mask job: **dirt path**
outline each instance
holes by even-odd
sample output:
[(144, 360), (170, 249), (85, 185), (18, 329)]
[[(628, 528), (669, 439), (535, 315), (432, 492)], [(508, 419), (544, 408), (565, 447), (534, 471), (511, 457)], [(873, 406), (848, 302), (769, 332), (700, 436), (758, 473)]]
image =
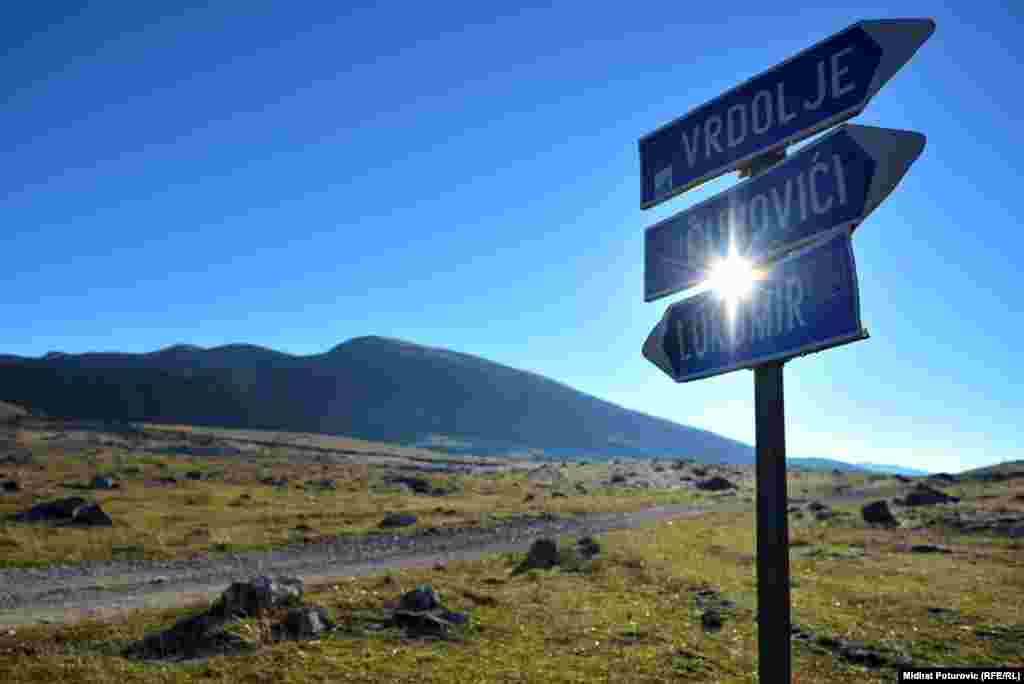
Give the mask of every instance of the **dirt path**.
[(440, 562), (475, 559), (488, 554), (524, 550), (539, 536), (596, 534), (615, 529), (624, 529), (671, 518), (701, 515), (710, 509), (689, 506), (659, 506), (632, 513), (612, 513), (549, 518), (521, 517), (507, 519), (492, 527), (451, 528), (440, 533), (424, 530), (405, 535), (376, 534), (359, 537), (341, 537), (329, 544), (280, 547), (272, 550), (190, 560), (164, 561), (108, 561), (35, 569), (0, 569), (0, 628), (44, 622), (71, 622), (90, 617), (109, 618), (126, 611), (144, 608), (180, 607), (212, 599), (234, 581), (259, 573), (296, 575), (311, 585), (327, 583), (333, 578), (371, 574), (391, 568), (428, 567)]

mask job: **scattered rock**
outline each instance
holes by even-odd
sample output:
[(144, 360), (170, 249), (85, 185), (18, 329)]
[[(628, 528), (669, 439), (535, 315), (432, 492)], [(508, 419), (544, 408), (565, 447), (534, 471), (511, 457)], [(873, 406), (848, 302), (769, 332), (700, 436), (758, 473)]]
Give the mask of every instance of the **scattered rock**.
[(870, 524), (892, 525), (897, 524), (897, 521), (891, 512), (886, 501), (881, 500), (864, 505), (861, 510), (864, 521)]
[(707, 610), (712, 609), (720, 613), (723, 611), (731, 610), (737, 606), (734, 601), (724, 598), (718, 590), (708, 587), (702, 587), (694, 590), (694, 601), (698, 608)]
[(550, 569), (559, 563), (559, 556), (557, 544), (555, 540), (550, 538), (540, 538), (533, 542), (529, 550), (525, 559), (514, 569), (513, 574), (519, 574), (532, 569)]
[(5, 492), (17, 492), (21, 490), (20, 486), (18, 482), (13, 480), (7, 480), (2, 483), (2, 490)]
[(124, 652), (124, 656), (148, 659), (162, 659), (177, 660), (253, 649), (242, 638), (224, 629), (225, 619), (208, 613), (202, 613), (181, 619), (168, 629), (148, 636), (143, 639), (128, 646)]
[(206, 475), (203, 471), (193, 470), (191, 471), (187, 471), (185, 475), (187, 479), (196, 481), (203, 480), (207, 479)]
[(281, 478), (276, 478), (268, 476), (260, 479), (260, 483), (271, 486), (278, 487), (286, 487), (289, 483), (288, 479), (283, 477)]
[(150, 584), (155, 585), (164, 584), (168, 582), (169, 578), (165, 576), (156, 576), (150, 580)]
[(119, 488), (119, 485), (112, 477), (96, 475), (92, 480), (90, 486), (94, 489), (110, 490), (111, 489)]
[(431, 483), (426, 479), (419, 476), (393, 476), (385, 479), (385, 482), (393, 484), (404, 485), (417, 494), (431, 494)]
[(838, 515), (831, 509), (825, 508), (826, 509), (819, 510), (815, 512), (815, 518), (819, 521), (823, 521), (831, 519)]
[(941, 546), (930, 544), (920, 544), (910, 546), (910, 552), (915, 553), (929, 553), (950, 554), (953, 552), (947, 548)]
[(706, 468), (694, 468), (692, 471), (695, 476), (701, 477), (705, 477), (708, 472)]
[(16, 520), (27, 522), (33, 522), (49, 520), (66, 520), (71, 518), (78, 507), (87, 503), (82, 497), (68, 497), (61, 499), (37, 504), (27, 511), (15, 515)]
[(906, 495), (903, 500), (903, 505), (908, 506), (914, 506), (931, 505), (950, 502), (955, 503), (959, 501), (958, 497), (950, 496), (943, 492), (933, 488), (923, 483), (918, 483), (915, 489)]
[(400, 597), (398, 608), (394, 612), (394, 623), (398, 626), (403, 627), (416, 634), (444, 635), (452, 626), (465, 625), (468, 621), (468, 615), (448, 610), (442, 605), (439, 593), (429, 584), (424, 584)]
[(385, 515), (379, 526), (383, 528), (389, 528), (410, 526), (416, 524), (418, 520), (417, 516), (413, 514), (390, 512)]
[(425, 584), (419, 586), (415, 589), (402, 595), (399, 601), (399, 605), (398, 609), (403, 611), (420, 612), (432, 611), (441, 607), (441, 601), (440, 596), (436, 590), (429, 584)]
[(528, 493), (524, 498), (523, 502), (529, 502), (535, 500), (536, 496), (532, 493)]
[(618, 484), (625, 483), (627, 480), (626, 476), (620, 473), (614, 473), (611, 478), (611, 483)]
[(292, 609), (288, 612), (283, 622), (283, 626), (286, 632), (294, 638), (313, 638), (333, 629), (336, 625), (325, 608), (318, 606), (305, 606)]
[(722, 615), (716, 610), (710, 609), (704, 611), (701, 617), (702, 625), (703, 629), (707, 632), (716, 632), (720, 630), (724, 624), (723, 622)]
[(888, 663), (887, 660), (877, 651), (867, 648), (865, 644), (858, 642), (845, 642), (839, 646), (839, 653), (841, 657), (850, 662), (870, 668), (878, 668)]
[(815, 512), (823, 510), (828, 509), (828, 506), (817, 501), (813, 501), (807, 505), (807, 509), (811, 510), (811, 511)]
[(469, 617), (467, 614), (453, 611), (445, 610), (442, 614), (443, 619), (452, 624), (457, 625), (464, 625), (468, 623)]
[(719, 476), (714, 476), (706, 480), (698, 482), (696, 486), (698, 489), (710, 491), (721, 491), (731, 489), (735, 489), (736, 485), (724, 478)]
[(337, 490), (337, 484), (335, 480), (328, 478), (306, 481), (305, 485), (324, 490)]
[(70, 524), (76, 525), (95, 526), (112, 526), (113, 522), (111, 518), (102, 510), (98, 504), (86, 504), (75, 509)]
[(258, 617), (267, 610), (299, 602), (303, 596), (304, 586), (301, 579), (289, 577), (272, 578), (268, 576), (260, 575), (247, 582), (234, 582), (225, 591), (209, 613), (225, 618), (238, 617)]
[(579, 539), (576, 546), (579, 553), (584, 559), (590, 559), (600, 554), (602, 550), (601, 544), (592, 537), (586, 536)]

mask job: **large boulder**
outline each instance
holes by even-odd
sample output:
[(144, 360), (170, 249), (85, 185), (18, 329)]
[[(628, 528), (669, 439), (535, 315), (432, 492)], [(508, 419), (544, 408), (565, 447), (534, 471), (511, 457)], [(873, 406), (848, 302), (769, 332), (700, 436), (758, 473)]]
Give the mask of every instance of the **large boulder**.
[(268, 610), (300, 602), (305, 588), (301, 579), (289, 577), (272, 578), (268, 576), (260, 575), (247, 582), (234, 582), (225, 591), (210, 613), (224, 618), (237, 617), (257, 617)]
[(710, 491), (720, 491), (732, 489), (736, 489), (736, 485), (724, 478), (719, 476), (714, 476), (706, 480), (700, 481), (695, 485), (698, 489)]
[(78, 497), (68, 497), (61, 499), (39, 503), (34, 506), (27, 511), (18, 514), (14, 517), (19, 521), (30, 522), (53, 520), (67, 520), (71, 518), (77, 508), (87, 503), (85, 499)]
[(869, 503), (862, 506), (862, 516), (865, 521), (870, 524), (895, 525), (897, 521), (891, 512), (886, 501), (882, 500)]

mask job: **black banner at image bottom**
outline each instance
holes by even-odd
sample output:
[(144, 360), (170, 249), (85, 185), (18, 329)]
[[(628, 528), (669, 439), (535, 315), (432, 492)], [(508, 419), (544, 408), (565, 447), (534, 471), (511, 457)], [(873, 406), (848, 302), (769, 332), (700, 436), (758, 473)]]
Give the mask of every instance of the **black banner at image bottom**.
[(901, 668), (898, 672), (896, 681), (900, 683), (909, 682), (1024, 682), (1024, 668)]

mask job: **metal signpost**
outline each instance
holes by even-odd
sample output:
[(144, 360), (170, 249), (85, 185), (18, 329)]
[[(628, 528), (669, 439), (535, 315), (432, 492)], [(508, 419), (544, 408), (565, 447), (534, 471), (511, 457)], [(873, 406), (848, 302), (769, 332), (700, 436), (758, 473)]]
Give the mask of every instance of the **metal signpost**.
[(645, 235), (645, 301), (651, 301), (704, 283), (714, 262), (736, 253), (758, 266), (748, 296), (724, 298), (707, 289), (670, 306), (643, 345), (643, 356), (679, 383), (746, 368), (755, 371), (757, 509), (758, 669), (760, 682), (791, 682), (791, 632), (784, 419), (783, 364), (791, 358), (867, 338), (861, 323), (857, 280), (851, 242), (853, 230), (891, 193), (924, 148), (925, 136), (915, 132), (846, 125), (786, 159), (786, 146), (856, 115), (935, 30), (931, 19), (861, 21), (639, 140), (642, 208), (648, 208), (707, 180), (736, 169), (751, 179), (648, 228)]

